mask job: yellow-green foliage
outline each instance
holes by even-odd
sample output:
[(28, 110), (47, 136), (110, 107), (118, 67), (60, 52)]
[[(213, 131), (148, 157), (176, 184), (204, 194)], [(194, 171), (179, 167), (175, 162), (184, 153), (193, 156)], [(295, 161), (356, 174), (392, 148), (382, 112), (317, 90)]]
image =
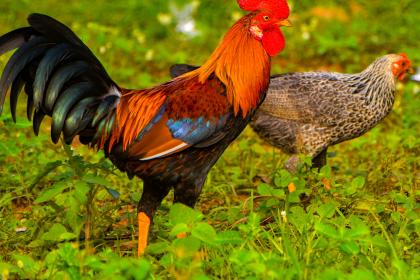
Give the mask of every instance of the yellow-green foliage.
[[(140, 197), (142, 183), (137, 178), (131, 181), (99, 153), (80, 147), (66, 147), (50, 144), (48, 124), (43, 126), (39, 137), (33, 136), (30, 122), (25, 120), (22, 98), (18, 123), (13, 125), (7, 106), (0, 120), (0, 279), (18, 278), (89, 279), (339, 279), (418, 279), (420, 260), (419, 236), (420, 86), (409, 82), (399, 87), (393, 112), (369, 134), (329, 149), (329, 165), (318, 174), (304, 165), (298, 174), (292, 176), (282, 168), (287, 156), (264, 144), (249, 128), (228, 149), (210, 173), (203, 193), (195, 211), (179, 205), (171, 206), (171, 196), (165, 201), (156, 216), (149, 250), (143, 258), (135, 259), (136, 243), (135, 207)], [(124, 86), (140, 88), (167, 80), (169, 66), (174, 63), (202, 64), (227, 29), (242, 14), (234, 0), (137, 0), (115, 1), (1, 0), (0, 5), (0, 34), (26, 24), (25, 18), (31, 11), (49, 14), (70, 26), (96, 54), (115, 81)], [(406, 52), (416, 66), (420, 64), (419, 40), (420, 36), (419, 12), (420, 1), (327, 0), (323, 1), (291, 0), (293, 28), (283, 30), (288, 41), (285, 51), (273, 61), (273, 72), (313, 70), (360, 71), (378, 56), (392, 52)], [(179, 19), (194, 20), (196, 34), (179, 33)], [(324, 190), (322, 178), (329, 178), (332, 183), (331, 191)], [(289, 193), (287, 186), (293, 181), (297, 192)], [(187, 231), (187, 239), (176, 239), (176, 234)], [(0, 68), (4, 68), (8, 55), (0, 58)]]

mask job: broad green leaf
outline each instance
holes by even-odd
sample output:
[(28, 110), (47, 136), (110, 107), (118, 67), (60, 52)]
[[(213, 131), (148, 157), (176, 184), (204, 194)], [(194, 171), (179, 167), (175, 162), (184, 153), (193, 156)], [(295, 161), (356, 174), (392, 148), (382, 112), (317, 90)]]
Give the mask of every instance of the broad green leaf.
[(103, 186), (108, 187), (110, 186), (109, 182), (104, 178), (91, 174), (86, 174), (83, 176), (83, 180), (88, 183), (99, 185)]
[(328, 237), (336, 239), (340, 239), (338, 238), (340, 237), (336, 229), (330, 225), (322, 223), (316, 223), (315, 226), (315, 230), (319, 233)]
[(37, 198), (35, 201), (35, 203), (42, 203), (51, 200), (56, 196), (62, 192), (64, 190), (68, 188), (68, 185), (64, 182), (59, 182), (57, 183), (56, 183), (48, 189), (44, 190)]
[(334, 216), (337, 205), (337, 203), (330, 201), (320, 206), (317, 211), (319, 215), (323, 218), (331, 218)]
[(359, 189), (363, 187), (365, 183), (365, 178), (360, 176), (352, 180), (351, 187), (357, 189)]
[(359, 245), (354, 241), (343, 241), (339, 246), (342, 251), (348, 254), (353, 255), (357, 255), (360, 251)]
[(279, 198), (283, 198), (285, 197), (285, 193), (284, 189), (274, 189), (273, 187), (268, 184), (263, 183), (258, 185), (258, 193), (263, 196), (271, 196)]
[(75, 182), (75, 187), (74, 196), (81, 204), (85, 204), (87, 200), (87, 194), (91, 188), (86, 182), (82, 181), (78, 180), (80, 181)]
[(350, 224), (351, 228), (350, 230), (346, 232), (346, 236), (344, 237), (355, 239), (357, 239), (363, 236), (370, 234), (370, 228), (366, 225), (364, 221), (359, 218), (355, 216), (352, 216), (350, 219)]
[(223, 245), (230, 244), (234, 245), (238, 245), (243, 243), (243, 239), (241, 235), (238, 231), (222, 231), (224, 232), (219, 232), (217, 235), (216, 241), (220, 244)]
[(259, 194), (263, 196), (270, 196), (272, 193), (272, 187), (270, 185), (263, 183), (261, 184), (259, 184), (258, 189), (257, 188)]
[(175, 203), (171, 208), (169, 214), (169, 220), (172, 225), (175, 225), (180, 223), (191, 224), (192, 224), (201, 220), (203, 216), (201, 213), (191, 208), (179, 203)]
[(286, 187), (293, 179), (291, 174), (286, 170), (281, 169), (274, 177), (274, 182), (275, 186), (280, 187)]
[(65, 227), (61, 224), (54, 224), (49, 230), (49, 231), (43, 234), (42, 239), (48, 241), (59, 241), (68, 240), (76, 238), (76, 235), (67, 231)]
[(182, 250), (183, 254), (189, 255), (193, 255), (194, 254), (199, 250), (201, 245), (201, 241), (195, 237), (193, 236), (187, 236), (187, 237), (179, 239), (175, 239), (173, 242), (173, 248), (176, 250)]
[(162, 254), (168, 251), (169, 249), (169, 244), (165, 242), (158, 242), (156, 243), (150, 243), (152, 244), (148, 245), (147, 250), (148, 253), (155, 254), (155, 255)]
[(189, 226), (188, 228), (188, 225), (184, 223), (179, 223), (178, 225), (177, 223), (171, 231), (170, 234), (171, 236), (175, 236), (182, 233), (189, 233), (191, 230)]
[(287, 196), (287, 201), (290, 203), (299, 203), (300, 201), (300, 196), (301, 192), (295, 191), (296, 192), (289, 193)]
[(214, 240), (215, 241), (217, 234), (213, 227), (206, 223), (199, 223), (195, 226), (194, 226), (191, 232), (192, 236), (193, 236), (202, 241), (209, 244), (215, 244)]

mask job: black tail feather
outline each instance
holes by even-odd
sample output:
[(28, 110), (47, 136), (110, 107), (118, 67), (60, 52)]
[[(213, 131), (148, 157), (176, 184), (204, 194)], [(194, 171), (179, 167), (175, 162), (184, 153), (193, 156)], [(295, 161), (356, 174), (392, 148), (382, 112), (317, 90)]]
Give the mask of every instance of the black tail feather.
[(92, 117), (90, 115), (94, 113), (89, 113), (95, 106), (96, 97), (88, 97), (83, 99), (76, 105), (74, 107), (71, 112), (67, 116), (64, 126), (63, 132), (65, 139), (65, 141), (67, 144), (69, 139), (73, 139), (77, 134), (86, 128), (90, 123), (86, 121), (90, 121)]
[(25, 93), (26, 93), (28, 98), (27, 99), (27, 119), (30, 120), (32, 119), (32, 116), (34, 108), (33, 99), (32, 95), (33, 91), (32, 84), (30, 83), (26, 83), (24, 89)]
[(94, 86), (85, 82), (73, 85), (67, 89), (62, 93), (57, 101), (52, 114), (53, 122), (51, 129), (51, 135), (53, 143), (57, 143), (62, 131), (64, 124), (66, 118), (68, 113), (71, 109), (79, 100), (87, 95), (94, 90)]
[(67, 43), (71, 45), (77, 49), (78, 47), (82, 49), (82, 53), (85, 53), (84, 58), (94, 64), (101, 73), (106, 79), (111, 80), (103, 66), (87, 46), (75, 35), (73, 31), (63, 24), (56, 20), (48, 16), (41, 14), (33, 13), (28, 18), (28, 22), (30, 23), (31, 27), (54, 42), (59, 43)]
[(61, 42), (69, 43), (73, 45), (83, 46), (85, 47), (84, 43), (74, 34), (72, 30), (58, 21), (46, 15), (36, 13), (32, 13), (34, 14), (29, 15), (27, 20), (31, 27), (44, 36), (45, 36), (52, 41), (58, 43), (63, 43)]
[(15, 52), (6, 65), (1, 78), (0, 83), (0, 113), (2, 112), (4, 101), (7, 91), (20, 72), (47, 49), (46, 40), (42, 38), (37, 38), (32, 40), (25, 44)]
[(37, 135), (38, 137), (40, 126), (43, 120), (46, 115), (44, 112), (40, 111), (35, 111), (33, 119), (33, 128), (35, 135)]
[(118, 98), (117, 96), (108, 96), (100, 103), (96, 111), (95, 115), (93, 119), (92, 124), (94, 126), (102, 119), (107, 115), (107, 111), (108, 113), (110, 109), (111, 110)]
[(33, 35), (38, 34), (30, 27), (23, 27), (25, 28), (20, 28), (12, 31), (0, 37), (0, 56), (14, 49), (21, 47), (25, 42), (29, 40), (30, 36)]
[(70, 56), (71, 52), (68, 47), (64, 44), (58, 44), (47, 51), (44, 56), (40, 62), (36, 72), (34, 83), (34, 102), (36, 107), (41, 107), (43, 99), (43, 94), (47, 83), (51, 75), (54, 70), (60, 63)]
[(45, 94), (45, 100), (44, 105), (47, 111), (48, 112), (52, 112), (55, 103), (59, 95), (62, 91), (65, 85), (71, 81), (72, 79), (76, 78), (81, 75), (87, 73), (89, 69), (89, 65), (83, 61), (76, 61), (71, 64), (64, 66), (56, 71), (56, 72), (52, 77), (49, 83), (48, 89)]
[(17, 77), (13, 82), (11, 89), (10, 96), (10, 108), (12, 117), (14, 122), (16, 122), (16, 111), (17, 103), (19, 95), (22, 90), (25, 83), (23, 79), (21, 77)]
[(18, 98), (23, 87), (28, 96), (27, 107), (27, 116), (30, 120), (33, 116), (33, 127), (35, 134), (39, 133), (40, 126), (46, 114), (52, 117), (51, 138), (56, 143), (63, 132), (66, 143), (70, 143), (75, 136), (80, 134), (84, 140), (92, 139), (98, 132), (98, 128), (111, 127), (110, 123), (121, 94), (118, 87), (111, 79), (100, 62), (88, 48), (69, 28), (52, 18), (41, 14), (34, 14), (29, 16), (28, 21), (31, 26), (17, 29), (0, 37), (0, 55), (13, 49), (18, 48), (8, 62), (0, 79), (0, 115), (3, 107), (7, 92), (11, 87), (10, 104), (12, 117), (16, 122), (16, 108)]

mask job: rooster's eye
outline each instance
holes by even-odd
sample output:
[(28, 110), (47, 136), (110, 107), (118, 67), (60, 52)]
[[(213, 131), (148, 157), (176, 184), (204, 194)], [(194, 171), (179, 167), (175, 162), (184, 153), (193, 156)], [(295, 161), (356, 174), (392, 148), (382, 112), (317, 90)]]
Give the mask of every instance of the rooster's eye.
[(265, 16), (263, 17), (264, 21), (269, 21), (270, 19), (270, 17), (269, 16)]

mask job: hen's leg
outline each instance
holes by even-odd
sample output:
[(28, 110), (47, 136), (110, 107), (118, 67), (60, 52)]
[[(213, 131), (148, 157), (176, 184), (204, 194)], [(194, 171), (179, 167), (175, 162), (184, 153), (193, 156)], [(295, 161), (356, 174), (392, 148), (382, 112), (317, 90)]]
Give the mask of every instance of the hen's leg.
[[(318, 169), (319, 172), (321, 168), (327, 164), (327, 149), (329, 148), (326, 148), (323, 150), (316, 156), (312, 159), (312, 167)], [(327, 178), (322, 178), (322, 180), (321, 180), (324, 186), (324, 187), (327, 191), (331, 190), (331, 181)]]
[(326, 165), (327, 161), (327, 149), (329, 148), (325, 148), (316, 156), (312, 159), (312, 167), (315, 168), (320, 169), (324, 166)]
[(157, 209), (160, 205), (162, 201), (167, 195), (170, 189), (170, 188), (166, 186), (162, 187), (160, 183), (144, 180), (144, 185), (143, 192), (142, 196), (138, 205), (138, 233), (138, 256), (141, 256), (144, 252), (147, 246), (148, 239), (150, 226), (152, 222), (153, 216)]

